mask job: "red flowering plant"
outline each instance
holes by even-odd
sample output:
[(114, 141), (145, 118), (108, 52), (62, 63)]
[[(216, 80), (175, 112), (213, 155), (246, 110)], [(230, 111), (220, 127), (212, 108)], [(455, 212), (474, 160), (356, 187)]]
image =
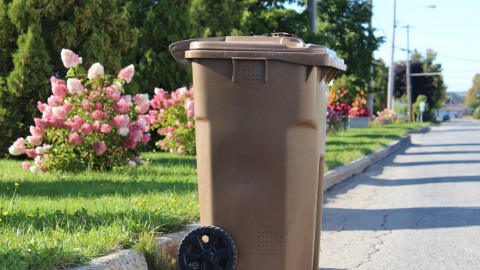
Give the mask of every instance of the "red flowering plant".
[(332, 86), (329, 94), (329, 98), (328, 102), (331, 107), (332, 107), (333, 111), (337, 112), (342, 118), (347, 116), (351, 107), (347, 105), (346, 98), (347, 93), (348, 95), (348, 90), (346, 89), (336, 89)]
[(70, 172), (75, 171), (108, 170), (116, 166), (135, 166), (143, 162), (135, 150), (138, 142), (145, 144), (150, 140), (149, 125), (150, 120), (147, 112), (150, 106), (150, 102), (147, 94), (140, 94), (132, 96), (124, 94), (124, 86), (130, 82), (134, 75), (134, 66), (130, 65), (121, 70), (116, 77), (104, 73), (104, 67), (99, 63), (94, 64), (87, 70), (81, 66), (83, 59), (70, 50), (62, 49), (61, 56), (64, 66), (69, 69), (66, 76), (66, 81), (55, 77), (51, 77), (52, 96), (48, 98), (47, 103), (38, 102), (38, 109), (42, 114), (41, 118), (34, 118), (35, 125), (30, 127), (31, 136), (20, 138), (9, 148), (10, 155), (25, 155), (34, 160), (33, 164), (25, 161), (22, 165), (24, 169), (29, 169), (33, 172), (58, 171)]
[(332, 131), (337, 130), (342, 126), (342, 121), (345, 128), (350, 108), (351, 107), (347, 105), (346, 96), (348, 94), (348, 90), (343, 88), (335, 89), (333, 85), (332, 85), (329, 92), (328, 107), (328, 115), (329, 113), (328, 120), (329, 120), (328, 125), (328, 130)]
[(327, 105), (327, 123), (328, 127), (327, 128), (327, 132), (331, 132), (334, 133), (340, 129), (342, 122), (342, 118), (341, 113), (335, 111), (333, 107), (331, 105)]
[(349, 111), (348, 115), (350, 118), (361, 117), (369, 117), (371, 114), (370, 110), (367, 107), (367, 102), (365, 98), (365, 94), (364, 90), (360, 90), (360, 96), (357, 96), (352, 104), (352, 106)]

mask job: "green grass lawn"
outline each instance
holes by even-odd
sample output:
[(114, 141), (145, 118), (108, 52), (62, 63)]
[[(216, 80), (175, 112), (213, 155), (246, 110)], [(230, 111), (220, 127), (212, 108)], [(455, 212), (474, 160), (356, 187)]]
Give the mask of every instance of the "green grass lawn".
[(196, 158), (160, 153), (148, 153), (143, 156), (151, 161), (150, 165), (133, 169), (119, 169), (111, 172), (69, 175), (35, 174), (22, 170), (18, 161), (4, 160), (0, 161), (0, 245), (0, 269), (51, 269), (74, 265), (89, 260), (93, 257), (105, 254), (115, 249), (132, 247), (140, 233), (154, 230), (159, 233), (177, 230), (183, 224), (193, 222), (199, 219), (196, 180)]
[(376, 151), (386, 146), (393, 141), (405, 136), (409, 131), (418, 129), (429, 126), (431, 123), (407, 123), (409, 124), (394, 125), (390, 125), (379, 127), (374, 127), (363, 129), (351, 129), (327, 136), (326, 149), (326, 155), (325, 162), (326, 170), (330, 170), (337, 166), (347, 164), (352, 161)]
[[(150, 232), (163, 233), (177, 230), (184, 224), (193, 222), (199, 219), (195, 157), (173, 155), (162, 153), (144, 153), (142, 156), (149, 161), (150, 165), (132, 169), (116, 169), (107, 173), (73, 174), (58, 175), (48, 174), (35, 174), (22, 170), (20, 161), (0, 160), (0, 269), (61, 269), (88, 261), (94, 257), (106, 254), (116, 249), (128, 248), (134, 245), (142, 233)], [(420, 124), (405, 124), (377, 128), (361, 129), (354, 129), (329, 135), (327, 139), (326, 165), (329, 169), (349, 162), (374, 151), (405, 135), (408, 130), (419, 128)]]

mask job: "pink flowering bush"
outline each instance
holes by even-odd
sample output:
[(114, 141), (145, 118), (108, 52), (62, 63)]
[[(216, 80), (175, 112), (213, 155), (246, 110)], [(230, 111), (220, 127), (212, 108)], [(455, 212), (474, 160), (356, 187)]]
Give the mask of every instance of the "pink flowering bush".
[(50, 79), (53, 95), (48, 98), (47, 103), (38, 102), (37, 108), (42, 114), (42, 118), (34, 118), (35, 126), (30, 127), (30, 136), (17, 139), (9, 149), (10, 154), (15, 155), (26, 154), (29, 158), (34, 159), (33, 163), (25, 162), (21, 166), (32, 171), (71, 171), (94, 170), (108, 170), (116, 166), (135, 166), (142, 162), (135, 150), (138, 143), (145, 144), (150, 140), (150, 118), (147, 113), (150, 106), (148, 95), (140, 94), (132, 96), (124, 94), (124, 85), (132, 80), (135, 66), (131, 65), (121, 70), (116, 77), (104, 73), (104, 67), (99, 63), (93, 64), (87, 71), (81, 65), (82, 59), (72, 51), (63, 49), (61, 55), (64, 66), (69, 68), (66, 81), (54, 77)]
[(149, 111), (152, 126), (163, 138), (155, 144), (163, 150), (175, 153), (196, 154), (195, 137), (194, 110), (193, 89), (189, 90), (184, 86), (171, 93), (164, 90), (156, 88), (154, 97), (152, 98), (151, 105), (153, 109)]
[(381, 126), (386, 124), (390, 124), (394, 123), (397, 116), (395, 113), (387, 108), (386, 108), (382, 111), (377, 112), (377, 117), (375, 117), (372, 123), (373, 126)]

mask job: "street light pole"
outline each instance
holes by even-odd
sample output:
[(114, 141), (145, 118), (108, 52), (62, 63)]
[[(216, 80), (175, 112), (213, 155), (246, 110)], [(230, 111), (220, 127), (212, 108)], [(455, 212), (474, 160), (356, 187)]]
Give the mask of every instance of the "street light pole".
[(394, 91), (394, 60), (395, 40), (396, 19), (396, 0), (393, 0), (393, 5), (394, 3), (393, 10), (393, 23), (391, 53), (390, 66), (388, 80), (387, 101), (387, 108), (391, 110), (393, 106), (392, 105), (392, 98)]

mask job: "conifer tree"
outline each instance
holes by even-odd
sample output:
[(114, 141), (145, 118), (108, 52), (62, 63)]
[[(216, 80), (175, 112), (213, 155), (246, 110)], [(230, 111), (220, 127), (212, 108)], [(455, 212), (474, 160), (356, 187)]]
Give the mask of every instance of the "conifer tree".
[[(29, 134), (22, 134), (32, 124), (33, 118), (39, 114), (36, 107), (38, 101), (45, 101), (49, 95), (50, 91), (49, 77), (51, 76), (51, 71), (49, 65), (49, 58), (44, 41), (41, 36), (41, 30), (39, 25), (33, 25), (29, 27), (27, 32), (19, 36), (18, 41), (18, 49), (13, 56), (14, 68), (7, 78), (8, 89), (4, 88), (1, 92), (2, 101), (1, 106), (4, 112), (3, 119), (4, 123), (0, 125), (6, 129), (2, 129), (4, 138), (2, 141), (9, 145), (17, 136), (24, 136)], [(6, 151), (5, 145), (1, 145), (1, 151)]]
[(5, 1), (0, 1), (0, 76), (4, 77), (8, 75), (12, 68), (13, 68), (12, 55), (16, 47), (16, 34), (14, 28), (9, 19), (7, 13), (7, 6)]
[(176, 62), (169, 51), (169, 45), (174, 42), (188, 39), (196, 37), (191, 34), (190, 16), (188, 16), (189, 6), (189, 1), (179, 0), (162, 1), (142, 0), (126, 1), (125, 6), (129, 14), (130, 24), (138, 34), (138, 41), (136, 46), (132, 50), (128, 57), (124, 59), (124, 64), (135, 63), (138, 68), (136, 75), (136, 79), (131, 83), (136, 85), (137, 91), (153, 93), (154, 87), (164, 88), (166, 90), (174, 90), (178, 87), (186, 86), (191, 87), (191, 76), (190, 67)]

